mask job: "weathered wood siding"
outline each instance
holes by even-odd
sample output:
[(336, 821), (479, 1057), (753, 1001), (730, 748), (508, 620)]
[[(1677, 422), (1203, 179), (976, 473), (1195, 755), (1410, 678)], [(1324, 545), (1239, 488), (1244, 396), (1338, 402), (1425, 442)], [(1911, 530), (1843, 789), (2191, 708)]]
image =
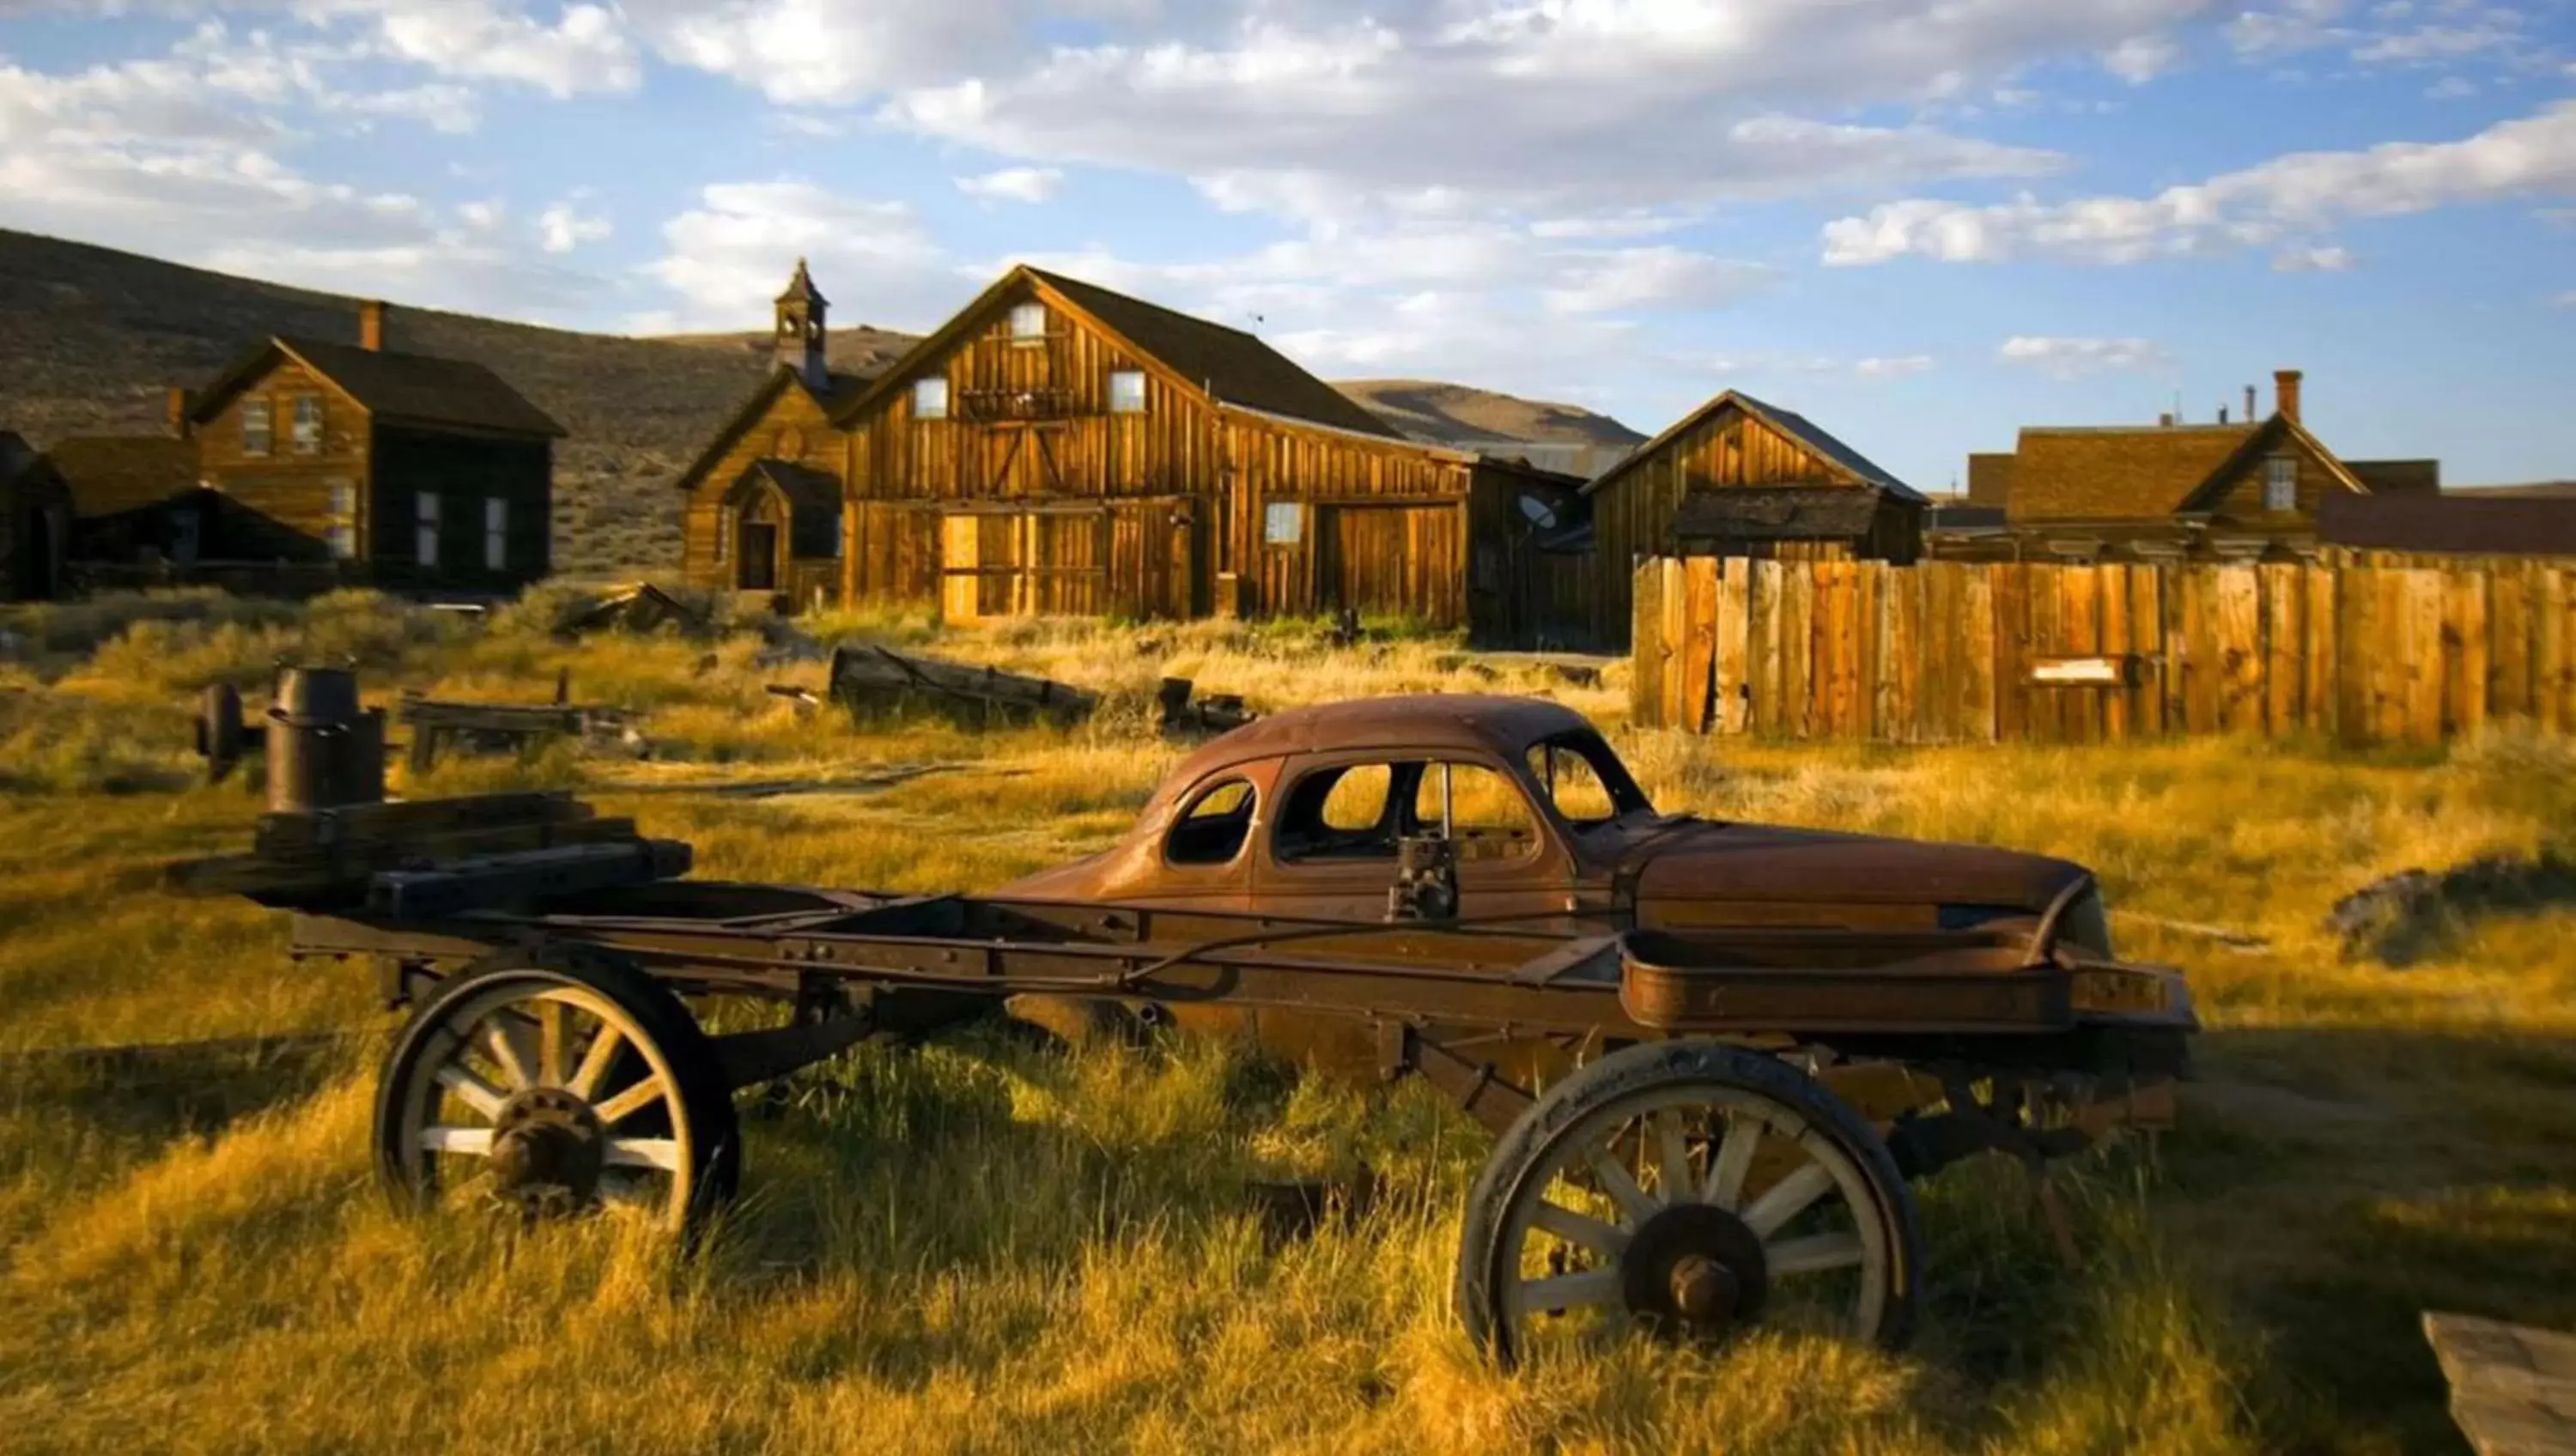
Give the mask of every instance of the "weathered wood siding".
[[(847, 443), (811, 393), (791, 380), (773, 380), (774, 397), (691, 490), (683, 509), (683, 570), (686, 581), (697, 585), (729, 590), (735, 583), (735, 562), (718, 560), (723, 536), (720, 526), (726, 494), (754, 462), (769, 458), (784, 459), (840, 476), (846, 464)], [(838, 575), (837, 563), (825, 575), (827, 581)], [(796, 599), (802, 604), (806, 594), (801, 588)]]
[[(2440, 570), (2302, 565), (2104, 565), (1813, 563), (1659, 558), (1634, 574), (1632, 713), (1639, 724), (1705, 732), (1909, 742), (2097, 742), (2180, 734), (2236, 733), (2357, 743), (2437, 744), (2489, 724), (2523, 720), (2549, 731), (2576, 731), (2576, 568), (2512, 558), (2471, 558)], [(2041, 682), (2035, 669), (2055, 659), (2106, 662), (2114, 680), (2087, 684)]]
[[(1748, 486), (1859, 485), (1851, 473), (1749, 413), (1729, 406), (1655, 447), (1630, 458), (1622, 471), (1593, 494), (1596, 568), (1588, 574), (1592, 597), (1586, 625), (1601, 643), (1616, 646), (1626, 642), (1632, 617), (1632, 573), (1644, 558), (1675, 555), (1674, 520), (1685, 495), (1692, 491)], [(1890, 525), (1891, 539), (1871, 543), (1875, 555), (1912, 559), (1913, 543), (1892, 539), (1902, 525)]]
[[(2280, 534), (2313, 534), (2320, 503), (2327, 494), (2349, 490), (2328, 463), (2295, 435), (2286, 433), (2274, 450), (2257, 453), (2231, 471), (2206, 503), (2206, 508), (2227, 521), (2230, 527)], [(2294, 511), (2272, 512), (2265, 507), (2266, 461), (2274, 454), (2290, 454), (2297, 462)]]
[[(550, 570), (552, 442), (542, 439), (472, 436), (383, 425), (375, 429), (370, 491), (361, 494), (372, 527), (363, 535), (370, 579), (395, 584), (449, 584), (501, 589), (536, 581)], [(437, 561), (431, 568), (419, 562), (420, 494), (438, 492)], [(503, 502), (503, 566), (493, 570), (487, 558), (487, 502)]]
[[(376, 536), (370, 504), (371, 421), (366, 411), (348, 396), (292, 359), (283, 359), (196, 428), (200, 474), (242, 509), (223, 513), (226, 540), (204, 543), (203, 555), (298, 561), (328, 561), (333, 486), (348, 485), (358, 510), (352, 525), (363, 559)], [(317, 449), (299, 453), (294, 442), (294, 401), (299, 397), (317, 398), (324, 419)], [(267, 453), (255, 456), (244, 449), (244, 417), (256, 411), (268, 418), (270, 431)]]

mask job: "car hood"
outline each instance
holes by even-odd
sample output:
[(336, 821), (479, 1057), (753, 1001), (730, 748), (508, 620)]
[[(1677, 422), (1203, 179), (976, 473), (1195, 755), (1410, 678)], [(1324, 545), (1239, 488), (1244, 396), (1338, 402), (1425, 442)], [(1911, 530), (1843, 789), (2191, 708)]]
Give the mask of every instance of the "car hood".
[(1620, 878), (1633, 880), (1639, 902), (1727, 901), (1942, 904), (2004, 907), (2039, 912), (2086, 870), (2070, 861), (2002, 849), (1746, 823), (1686, 820), (1643, 831), (1620, 859)]

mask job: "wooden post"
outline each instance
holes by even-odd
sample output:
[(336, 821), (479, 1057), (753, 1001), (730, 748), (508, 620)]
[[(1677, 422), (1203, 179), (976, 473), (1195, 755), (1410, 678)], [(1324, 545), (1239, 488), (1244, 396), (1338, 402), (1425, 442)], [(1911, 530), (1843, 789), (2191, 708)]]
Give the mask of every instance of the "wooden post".
[(1666, 645), (1662, 677), (1661, 721), (1666, 725), (1697, 731), (1700, 726), (1685, 706), (1684, 658), (1689, 630), (1686, 574), (1684, 562), (1674, 557), (1660, 560), (1661, 580), (1659, 590), (1662, 612), (1661, 634)]
[(2003, 625), (1994, 592), (1994, 574), (1988, 569), (1971, 569), (1958, 578), (1961, 630), (1957, 650), (1962, 693), (1960, 725), (1969, 742), (1997, 742), (2002, 732), (2002, 709), (1997, 680)]
[(1661, 718), (1663, 697), (1662, 678), (1664, 658), (1661, 561), (1649, 558), (1636, 568), (1632, 585), (1631, 720), (1641, 727), (1667, 727)]
[(1749, 723), (1747, 651), (1751, 635), (1753, 561), (1745, 557), (1726, 560), (1723, 578), (1712, 583), (1716, 593), (1713, 688), (1714, 708), (1712, 731), (1733, 735), (1746, 733)]
[(1695, 732), (1721, 731), (1715, 719), (1723, 710), (1713, 711), (1713, 688), (1722, 614), (1720, 571), (1724, 564), (1718, 557), (1698, 556), (1684, 559), (1684, 616), (1685, 632), (1681, 675), (1681, 714), (1678, 724)]
[(1752, 730), (1760, 735), (1779, 736), (1783, 730), (1784, 611), (1784, 565), (1773, 558), (1753, 562), (1751, 601), (1756, 636), (1752, 638), (1748, 649), (1755, 661), (1748, 671), (1752, 698)]

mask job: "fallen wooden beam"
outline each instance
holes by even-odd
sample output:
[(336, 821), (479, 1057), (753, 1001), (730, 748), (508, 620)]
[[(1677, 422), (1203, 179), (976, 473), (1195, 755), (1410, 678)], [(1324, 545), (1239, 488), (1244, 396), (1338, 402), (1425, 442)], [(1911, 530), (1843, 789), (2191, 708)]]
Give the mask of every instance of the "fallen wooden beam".
[(1245, 708), (1241, 695), (1211, 694), (1192, 699), (1196, 684), (1190, 679), (1169, 677), (1162, 679), (1156, 695), (1160, 711), (1160, 728), (1165, 736), (1180, 738), (1212, 737), (1253, 722), (1259, 716)]
[(2422, 1324), (2451, 1390), (2449, 1406), (2455, 1423), (2477, 1456), (2576, 1456), (2576, 1333), (2542, 1331), (2466, 1315), (2427, 1311)]
[(1040, 721), (1067, 724), (1087, 719), (1098, 707), (1099, 695), (1051, 680), (930, 658), (905, 656), (876, 645), (846, 645), (833, 649), (827, 669), (827, 694), (859, 716), (926, 710), (975, 726)]

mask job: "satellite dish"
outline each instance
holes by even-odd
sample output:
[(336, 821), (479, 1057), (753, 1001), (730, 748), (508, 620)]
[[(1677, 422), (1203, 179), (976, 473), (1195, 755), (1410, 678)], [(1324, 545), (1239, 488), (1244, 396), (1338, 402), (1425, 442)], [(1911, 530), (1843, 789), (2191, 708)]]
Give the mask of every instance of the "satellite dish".
[(1542, 530), (1553, 529), (1557, 523), (1558, 516), (1555, 507), (1539, 496), (1525, 494), (1518, 499), (1519, 509), (1533, 525)]

